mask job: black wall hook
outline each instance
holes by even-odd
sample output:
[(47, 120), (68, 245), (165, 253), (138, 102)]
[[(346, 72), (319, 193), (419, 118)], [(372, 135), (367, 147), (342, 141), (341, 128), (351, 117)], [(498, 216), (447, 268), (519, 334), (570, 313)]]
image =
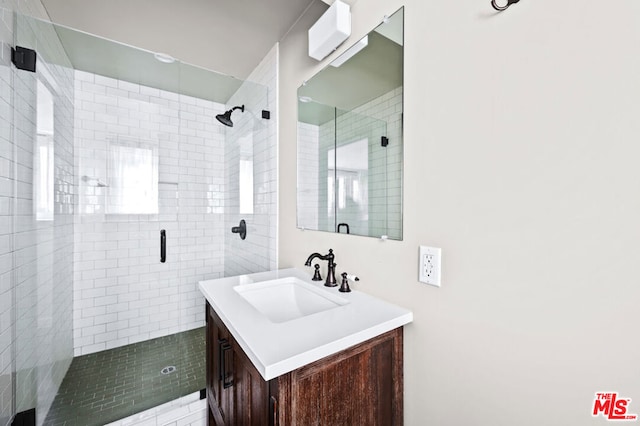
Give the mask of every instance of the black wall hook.
[(491, 0), (491, 4), (494, 9), (498, 11), (503, 11), (505, 10), (513, 4), (517, 3), (520, 1), (518, 0), (507, 0), (506, 4), (504, 6), (500, 6), (498, 5), (496, 0)]

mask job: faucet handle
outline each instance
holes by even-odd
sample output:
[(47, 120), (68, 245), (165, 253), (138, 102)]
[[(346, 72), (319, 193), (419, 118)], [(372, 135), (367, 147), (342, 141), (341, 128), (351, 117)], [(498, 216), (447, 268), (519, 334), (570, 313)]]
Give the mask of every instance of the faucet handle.
[(341, 286), (339, 290), (341, 292), (351, 292), (348, 281), (351, 280), (355, 282), (361, 280), (356, 276), (352, 274), (348, 274), (344, 271), (341, 275), (342, 277), (342, 281)]
[(340, 292), (351, 292), (351, 290), (348, 283), (348, 274), (345, 272), (344, 271), (341, 275), (342, 277), (342, 281), (341, 286), (339, 289)]
[(320, 265), (319, 264), (315, 264), (314, 266), (315, 270), (312, 280), (313, 281), (322, 281), (322, 277), (321, 277), (319, 269), (320, 269)]

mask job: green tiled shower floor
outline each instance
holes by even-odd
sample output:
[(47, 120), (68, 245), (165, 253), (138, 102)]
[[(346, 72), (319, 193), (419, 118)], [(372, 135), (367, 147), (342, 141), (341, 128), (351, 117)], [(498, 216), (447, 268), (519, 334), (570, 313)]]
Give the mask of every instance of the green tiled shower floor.
[[(44, 423), (45, 425), (68, 426), (75, 425), (82, 426), (101, 425), (118, 420), (205, 388), (205, 327), (74, 358)], [(168, 366), (175, 366), (176, 370), (169, 374), (162, 374), (161, 370)]]

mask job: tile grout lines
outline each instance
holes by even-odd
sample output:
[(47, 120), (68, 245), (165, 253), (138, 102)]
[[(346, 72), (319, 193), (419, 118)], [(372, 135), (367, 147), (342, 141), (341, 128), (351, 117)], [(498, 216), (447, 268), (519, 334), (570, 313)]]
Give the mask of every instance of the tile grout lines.
[[(44, 425), (99, 425), (120, 419), (197, 391), (205, 387), (205, 332), (203, 327), (188, 331), (74, 358), (45, 421)], [(175, 366), (177, 371), (165, 375), (160, 372), (166, 366)]]

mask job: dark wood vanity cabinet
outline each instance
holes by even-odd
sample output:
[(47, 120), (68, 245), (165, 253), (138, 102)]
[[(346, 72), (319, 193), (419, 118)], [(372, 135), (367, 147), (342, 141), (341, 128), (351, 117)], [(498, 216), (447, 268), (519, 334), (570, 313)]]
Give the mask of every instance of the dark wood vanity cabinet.
[(403, 381), (402, 328), (396, 329), (268, 381), (264, 380), (211, 307), (207, 304), (207, 397), (209, 409), (209, 425), (367, 425), (403, 425)]

